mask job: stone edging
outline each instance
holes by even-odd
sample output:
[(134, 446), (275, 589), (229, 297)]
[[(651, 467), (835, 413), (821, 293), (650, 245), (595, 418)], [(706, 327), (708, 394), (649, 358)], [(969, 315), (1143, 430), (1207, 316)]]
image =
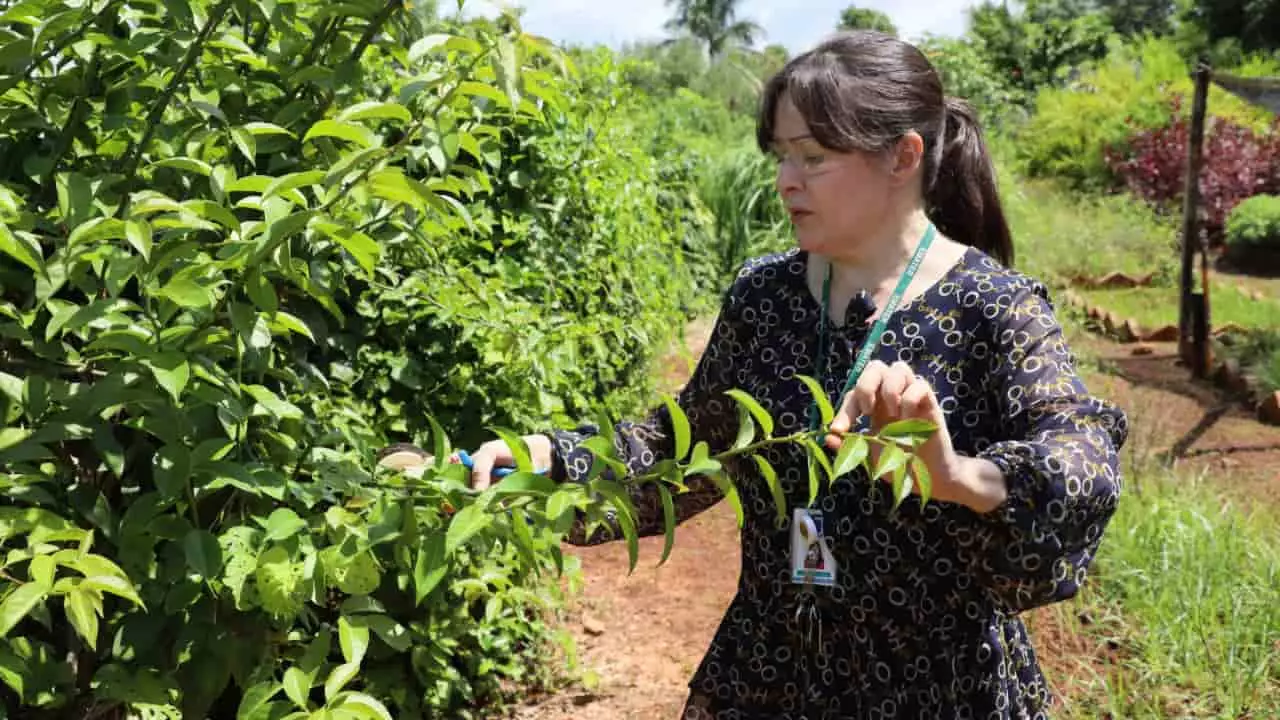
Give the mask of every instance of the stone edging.
[[(1214, 363), (1210, 377), (1212, 384), (1242, 402), (1254, 412), (1260, 421), (1280, 426), (1280, 391), (1264, 393), (1255, 378), (1242, 370), (1234, 359), (1217, 359)], [(1177, 342), (1181, 334), (1176, 325), (1167, 325), (1153, 329), (1144, 328), (1131, 318), (1122, 319), (1116, 314), (1092, 304), (1072, 290), (1067, 290), (1063, 296), (1067, 305), (1083, 312), (1094, 323), (1091, 329), (1122, 343), (1157, 342)], [(1240, 332), (1245, 329), (1233, 322), (1214, 328), (1212, 335), (1216, 337), (1233, 332)]]

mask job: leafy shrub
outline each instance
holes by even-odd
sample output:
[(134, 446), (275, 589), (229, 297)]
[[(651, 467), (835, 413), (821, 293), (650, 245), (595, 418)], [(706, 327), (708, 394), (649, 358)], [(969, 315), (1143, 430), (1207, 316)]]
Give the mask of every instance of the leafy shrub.
[[(1147, 37), (1114, 42), (1107, 57), (1088, 67), (1076, 80), (1060, 88), (1044, 89), (1036, 95), (1034, 116), (1017, 131), (1018, 160), (1024, 172), (1034, 176), (1057, 177), (1078, 188), (1103, 190), (1117, 182), (1106, 155), (1106, 148), (1123, 146), (1135, 132), (1159, 129), (1170, 124), (1170, 101), (1177, 96), (1191, 97), (1193, 86), (1188, 66), (1171, 40)], [(1271, 115), (1214, 86), (1210, 86), (1209, 105), (1212, 116), (1261, 132), (1271, 123)], [(1189, 116), (1189, 105), (1177, 105), (1179, 117)]]
[(1247, 199), (1239, 204), (1229, 213), (1226, 225), (1226, 240), (1229, 246), (1243, 245), (1270, 246), (1280, 249), (1280, 196), (1270, 195), (1259, 195)]
[[(1207, 126), (1200, 180), (1202, 232), (1214, 245), (1221, 242), (1228, 215), (1241, 201), (1258, 194), (1280, 191), (1280, 131), (1263, 134), (1215, 117)], [(1175, 210), (1184, 193), (1190, 121), (1181, 111), (1181, 98), (1171, 101), (1171, 124), (1155, 129), (1137, 130), (1124, 146), (1106, 149), (1106, 158), (1113, 171), (1131, 192), (1153, 204)]]
[(1018, 94), (1011, 76), (999, 72), (982, 51), (973, 41), (963, 38), (939, 37), (927, 37), (920, 45), (921, 50), (926, 54), (941, 76), (946, 94), (966, 99), (976, 108), (983, 124), (993, 130), (1001, 128), (1011, 116), (1017, 121)]
[[(439, 458), (449, 451), (442, 425), (460, 425), (469, 439), (499, 419), (519, 425), (577, 413), (599, 393), (615, 408), (635, 401), (643, 359), (687, 303), (678, 219), (661, 217), (655, 166), (621, 127), (603, 128), (625, 90), (605, 67), (590, 67), (575, 81), (558, 53), (505, 20), (423, 30), (394, 3), (257, 3), (114, 0), (98, 12), (83, 4), (32, 0), (0, 15), (0, 547), (0, 710), (26, 718), (107, 716), (268, 718), (326, 710), (329, 717), (473, 717), (526, 685), (546, 682), (544, 613), (556, 604), (562, 530), (512, 488), (477, 499), (462, 489), (460, 466), (440, 468), (414, 484), (374, 468), (374, 452), (394, 438), (430, 439)], [(585, 490), (561, 508), (595, 509)]]

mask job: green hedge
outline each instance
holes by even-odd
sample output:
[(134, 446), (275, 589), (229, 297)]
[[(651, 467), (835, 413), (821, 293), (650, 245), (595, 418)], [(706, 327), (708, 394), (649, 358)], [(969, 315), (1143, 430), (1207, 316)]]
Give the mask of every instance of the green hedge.
[(113, 0), (98, 8), (57, 0), (30, 0), (0, 14), (0, 550), (0, 709), (24, 718), (81, 717), (123, 711), (142, 717), (472, 717), (546, 675), (547, 610), (556, 604), (563, 524), (521, 505), (473, 504), (455, 471), (415, 485), (375, 469), (374, 452), (390, 440), (409, 439), (447, 453), (449, 426), (460, 444), (476, 442), (493, 423), (520, 429), (606, 410), (635, 407), (645, 393), (645, 363), (699, 300), (687, 221), (699, 223), (696, 203), (669, 213), (659, 167), (625, 125), (631, 95), (604, 59), (574, 68), (557, 52), (503, 22), (423, 28), (398, 4)]

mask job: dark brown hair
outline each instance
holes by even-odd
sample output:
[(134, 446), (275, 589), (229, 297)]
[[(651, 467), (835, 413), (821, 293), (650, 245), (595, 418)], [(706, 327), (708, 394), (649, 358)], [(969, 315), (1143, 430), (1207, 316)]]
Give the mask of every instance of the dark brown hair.
[(838, 33), (816, 47), (790, 60), (764, 87), (757, 126), (757, 143), (767, 153), (773, 145), (776, 109), (782, 96), (787, 94), (806, 121), (816, 143), (836, 151), (885, 152), (910, 131), (916, 131), (924, 140), (924, 194), (927, 214), (942, 233), (1011, 265), (1014, 253), (1011, 235), (998, 197), (994, 169), (975, 113), (966, 101), (945, 96), (940, 76), (921, 50), (890, 35), (875, 31), (855, 30)]

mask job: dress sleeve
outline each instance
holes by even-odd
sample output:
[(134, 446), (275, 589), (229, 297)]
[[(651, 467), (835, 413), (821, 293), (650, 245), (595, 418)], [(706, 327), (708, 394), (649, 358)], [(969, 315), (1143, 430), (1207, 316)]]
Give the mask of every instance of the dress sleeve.
[[(692, 444), (705, 440), (713, 454), (730, 446), (738, 431), (736, 404), (724, 392), (733, 388), (736, 375), (735, 362), (745, 352), (744, 343), (747, 336), (741, 321), (742, 283), (736, 284), (724, 297), (707, 345), (691, 377), (674, 400), (689, 418)], [(614, 426), (614, 444), (619, 458), (626, 463), (629, 476), (643, 473), (674, 454), (674, 435), (670, 414), (664, 402), (653, 410), (641, 421), (623, 421)], [(593, 453), (581, 443), (600, 433), (597, 425), (584, 425), (572, 430), (554, 430), (548, 433), (552, 440), (552, 477), (559, 482), (584, 482), (593, 463)], [(639, 536), (663, 534), (665, 527), (661, 496), (651, 482), (638, 487), (627, 484), (636, 512), (636, 524)], [(677, 524), (715, 505), (723, 496), (718, 486), (707, 477), (695, 476), (685, 481), (689, 491), (673, 495)], [(609, 515), (604, 527), (589, 533), (580, 516), (566, 539), (574, 545), (592, 545), (623, 538), (615, 516)], [(603, 477), (621, 481), (612, 470), (604, 470)]]
[(983, 515), (977, 554), (973, 561), (976, 579), (1000, 607), (1012, 614), (1073, 597), (1084, 581), (1104, 531), (1117, 506), (1121, 490), (1120, 449), (1128, 436), (1127, 416), (1112, 403), (1090, 395), (1074, 367), (1074, 360), (1043, 286), (1038, 283), (1015, 292), (1010, 305), (997, 329), (993, 367), (1002, 431), (998, 439), (977, 453), (1001, 469), (1008, 485), (1008, 496), (1001, 506)]

